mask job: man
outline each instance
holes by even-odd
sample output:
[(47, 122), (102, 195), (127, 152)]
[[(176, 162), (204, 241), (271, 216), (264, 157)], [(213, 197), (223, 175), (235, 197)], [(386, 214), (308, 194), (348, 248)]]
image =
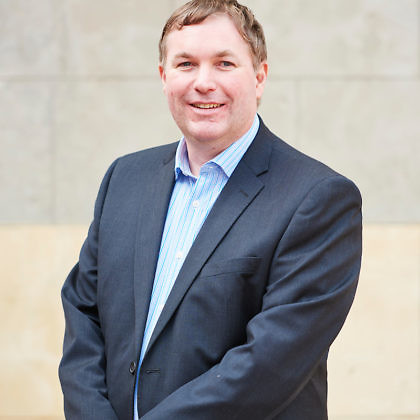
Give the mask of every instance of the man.
[(115, 161), (106, 174), (98, 194), (93, 221), (78, 262), (63, 286), (62, 297), (66, 320), (66, 331), (60, 371), (67, 419), (218, 420), (245, 419), (326, 420), (326, 364), (329, 347), (340, 330), (353, 300), (360, 267), (361, 243), (360, 195), (353, 183), (327, 167), (293, 149), (270, 132), (256, 114), (267, 76), (266, 50), (262, 28), (248, 9), (233, 0), (194, 0), (175, 11), (164, 28), (160, 45), (160, 73), (171, 114), (185, 137), (177, 143), (125, 156)]

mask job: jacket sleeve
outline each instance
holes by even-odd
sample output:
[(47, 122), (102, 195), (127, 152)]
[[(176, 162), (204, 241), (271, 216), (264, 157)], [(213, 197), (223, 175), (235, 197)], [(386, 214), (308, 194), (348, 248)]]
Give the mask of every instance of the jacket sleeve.
[(114, 161), (103, 179), (95, 205), (94, 219), (89, 229), (88, 235), (81, 250), (79, 261), (70, 273), (63, 286), (61, 295), (66, 323), (62, 358), (59, 368), (59, 373), (64, 399), (64, 411), (67, 419), (88, 420), (96, 419), (117, 420), (117, 417), (107, 397), (107, 387), (105, 374), (106, 362), (104, 348), (104, 339), (102, 334), (96, 299), (97, 291), (97, 258), (99, 226), (102, 210), (111, 176), (116, 164)]
[(342, 327), (353, 300), (360, 270), (361, 252), (361, 200), (359, 192), (352, 182), (338, 175), (334, 175), (319, 182), (306, 195), (294, 213), (287, 227), (274, 250), (261, 311), (247, 324), (247, 340), (245, 344), (229, 350), (219, 363), (203, 374), (179, 388), (143, 416), (141, 420), (159, 420), (166, 419), (189, 420), (271, 419), (282, 413), (309, 381), (319, 363), (326, 358), (329, 347)]

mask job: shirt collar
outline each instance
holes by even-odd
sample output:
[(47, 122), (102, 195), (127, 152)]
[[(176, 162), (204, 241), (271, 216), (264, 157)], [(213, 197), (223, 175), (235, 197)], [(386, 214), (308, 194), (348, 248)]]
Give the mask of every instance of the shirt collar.
[[(216, 165), (221, 168), (227, 177), (229, 178), (254, 139), (257, 133), (260, 124), (258, 116), (255, 115), (253, 123), (250, 129), (239, 139), (232, 143), (229, 147), (205, 164), (205, 165), (210, 164)], [(191, 172), (189, 164), (188, 153), (185, 138), (183, 137), (180, 141), (176, 150), (175, 163), (175, 179), (177, 179), (181, 173), (186, 176), (194, 177)]]

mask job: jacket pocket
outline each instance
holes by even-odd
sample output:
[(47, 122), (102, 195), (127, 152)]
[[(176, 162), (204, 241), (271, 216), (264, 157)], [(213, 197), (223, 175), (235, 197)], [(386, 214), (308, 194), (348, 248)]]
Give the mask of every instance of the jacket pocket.
[(205, 265), (201, 271), (199, 277), (206, 277), (215, 276), (223, 274), (234, 273), (252, 273), (256, 271), (261, 260), (261, 258), (257, 257), (241, 257), (243, 258), (238, 258), (222, 260), (218, 261), (212, 261)]

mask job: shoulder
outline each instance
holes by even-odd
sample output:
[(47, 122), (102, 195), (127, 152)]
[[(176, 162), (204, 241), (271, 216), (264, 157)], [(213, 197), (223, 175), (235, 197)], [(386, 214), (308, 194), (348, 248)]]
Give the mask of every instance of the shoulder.
[(357, 202), (361, 201), (360, 193), (354, 182), (323, 163), (298, 150), (281, 139), (269, 130), (261, 120), (259, 131), (254, 141), (253, 156), (249, 161), (256, 161), (262, 159), (267, 159), (266, 170), (261, 176), (266, 186), (278, 197), (287, 197), (288, 202), (297, 205), (308, 197), (322, 197), (325, 193), (333, 198), (348, 194)]
[(138, 183), (145, 179), (153, 179), (153, 176), (158, 176), (158, 171), (169, 164), (174, 159), (178, 142), (173, 143), (147, 149), (121, 156), (114, 160), (108, 169), (104, 177), (100, 189), (107, 190), (110, 184), (117, 184), (124, 183), (128, 188), (129, 184)]
[(332, 181), (341, 181), (345, 183), (352, 184), (357, 189), (353, 182), (344, 175), (341, 174), (327, 165), (295, 148), (270, 131), (261, 121), (260, 131), (258, 134), (265, 142), (269, 143), (271, 150), (269, 168), (275, 175), (292, 184), (300, 184), (305, 185), (310, 189), (317, 184)]
[(167, 144), (147, 149), (142, 150), (119, 157), (116, 161), (116, 167), (121, 170), (122, 169), (136, 168), (141, 167), (147, 170), (147, 169), (152, 168), (161, 163), (166, 163), (173, 159), (175, 155), (178, 142)]

